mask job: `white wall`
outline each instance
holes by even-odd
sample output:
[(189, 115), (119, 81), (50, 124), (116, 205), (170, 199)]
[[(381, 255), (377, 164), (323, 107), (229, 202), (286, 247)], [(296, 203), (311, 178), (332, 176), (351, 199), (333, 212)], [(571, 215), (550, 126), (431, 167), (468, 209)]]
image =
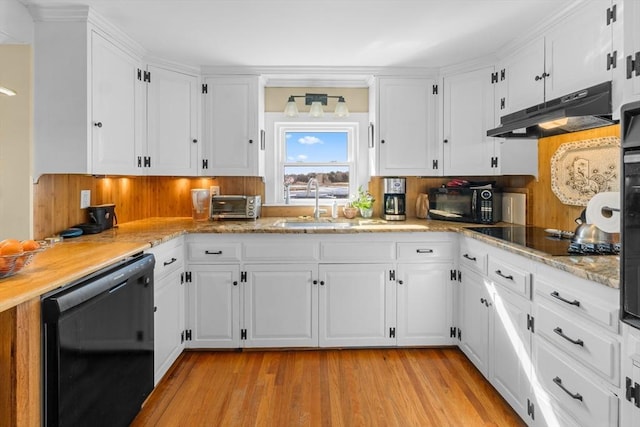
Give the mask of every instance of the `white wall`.
[(16, 0), (0, 0), (0, 84), (16, 91), (18, 95), (11, 97), (0, 95), (0, 239), (9, 238), (25, 239), (33, 236), (32, 159), (33, 98), (32, 93), (33, 70), (32, 49), (30, 45), (33, 40), (33, 22), (29, 13), (22, 3)]

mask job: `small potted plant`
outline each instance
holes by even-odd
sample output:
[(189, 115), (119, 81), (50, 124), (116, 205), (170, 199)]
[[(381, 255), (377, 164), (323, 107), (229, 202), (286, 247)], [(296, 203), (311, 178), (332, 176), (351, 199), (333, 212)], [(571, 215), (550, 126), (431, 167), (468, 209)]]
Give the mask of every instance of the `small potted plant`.
[(355, 218), (358, 212), (358, 208), (353, 206), (351, 201), (347, 201), (349, 202), (346, 202), (343, 208), (343, 213), (346, 219), (351, 219)]
[(358, 188), (358, 192), (354, 200), (351, 201), (351, 205), (359, 209), (360, 213), (363, 218), (369, 218), (372, 216), (373, 208), (373, 203), (375, 199), (369, 192), (364, 190), (361, 185)]

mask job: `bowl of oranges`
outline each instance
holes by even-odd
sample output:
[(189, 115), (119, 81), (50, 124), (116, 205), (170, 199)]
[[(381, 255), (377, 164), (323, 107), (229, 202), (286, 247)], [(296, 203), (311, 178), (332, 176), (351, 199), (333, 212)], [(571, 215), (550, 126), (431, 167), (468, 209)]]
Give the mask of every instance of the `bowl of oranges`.
[(33, 240), (25, 240), (21, 241), (14, 239), (5, 239), (0, 242), (0, 279), (11, 276), (17, 273), (31, 262), (37, 253), (42, 252), (45, 248), (44, 242), (40, 242)]

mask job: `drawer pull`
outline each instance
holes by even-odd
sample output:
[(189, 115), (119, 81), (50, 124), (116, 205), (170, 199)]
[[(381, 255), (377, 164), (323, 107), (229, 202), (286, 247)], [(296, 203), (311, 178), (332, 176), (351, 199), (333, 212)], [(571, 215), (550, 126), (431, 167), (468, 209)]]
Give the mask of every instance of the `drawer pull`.
[(584, 342), (580, 339), (575, 340), (565, 335), (560, 327), (556, 327), (553, 331), (568, 341), (576, 345), (583, 346), (584, 348)]
[(558, 377), (556, 376), (553, 380), (554, 383), (559, 387), (566, 393), (574, 399), (578, 400), (583, 401), (583, 396), (578, 393), (572, 393), (562, 384), (562, 380)]
[(477, 258), (476, 257), (472, 257), (467, 254), (463, 254), (463, 257), (469, 260), (476, 262), (477, 260)]
[(205, 250), (205, 254), (210, 255), (222, 255), (223, 252), (221, 250), (217, 251), (213, 251)]
[(556, 291), (555, 291), (550, 294), (550, 295), (555, 298), (563, 302), (572, 305), (576, 305), (574, 306), (580, 307), (580, 302), (577, 300), (570, 301), (560, 296), (558, 292)]
[(499, 276), (505, 278), (505, 279), (513, 281), (514, 279), (512, 275), (508, 275), (508, 276), (502, 273), (501, 270), (496, 270), (495, 273)]
[(420, 254), (432, 253), (435, 252), (431, 249), (417, 249), (416, 252)]
[(165, 266), (167, 266), (177, 261), (177, 259), (173, 257), (172, 257), (170, 261), (164, 261), (163, 264)]

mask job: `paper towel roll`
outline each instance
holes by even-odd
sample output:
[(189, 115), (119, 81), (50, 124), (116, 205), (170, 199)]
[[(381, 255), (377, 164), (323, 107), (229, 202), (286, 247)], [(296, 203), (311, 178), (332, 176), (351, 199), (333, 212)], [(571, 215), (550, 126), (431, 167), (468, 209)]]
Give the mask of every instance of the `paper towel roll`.
[(603, 192), (595, 195), (588, 203), (586, 209), (586, 222), (590, 224), (594, 224), (603, 231), (610, 233), (620, 233), (620, 211), (612, 211), (605, 210), (603, 213), (603, 208), (609, 208), (620, 209), (620, 192)]

